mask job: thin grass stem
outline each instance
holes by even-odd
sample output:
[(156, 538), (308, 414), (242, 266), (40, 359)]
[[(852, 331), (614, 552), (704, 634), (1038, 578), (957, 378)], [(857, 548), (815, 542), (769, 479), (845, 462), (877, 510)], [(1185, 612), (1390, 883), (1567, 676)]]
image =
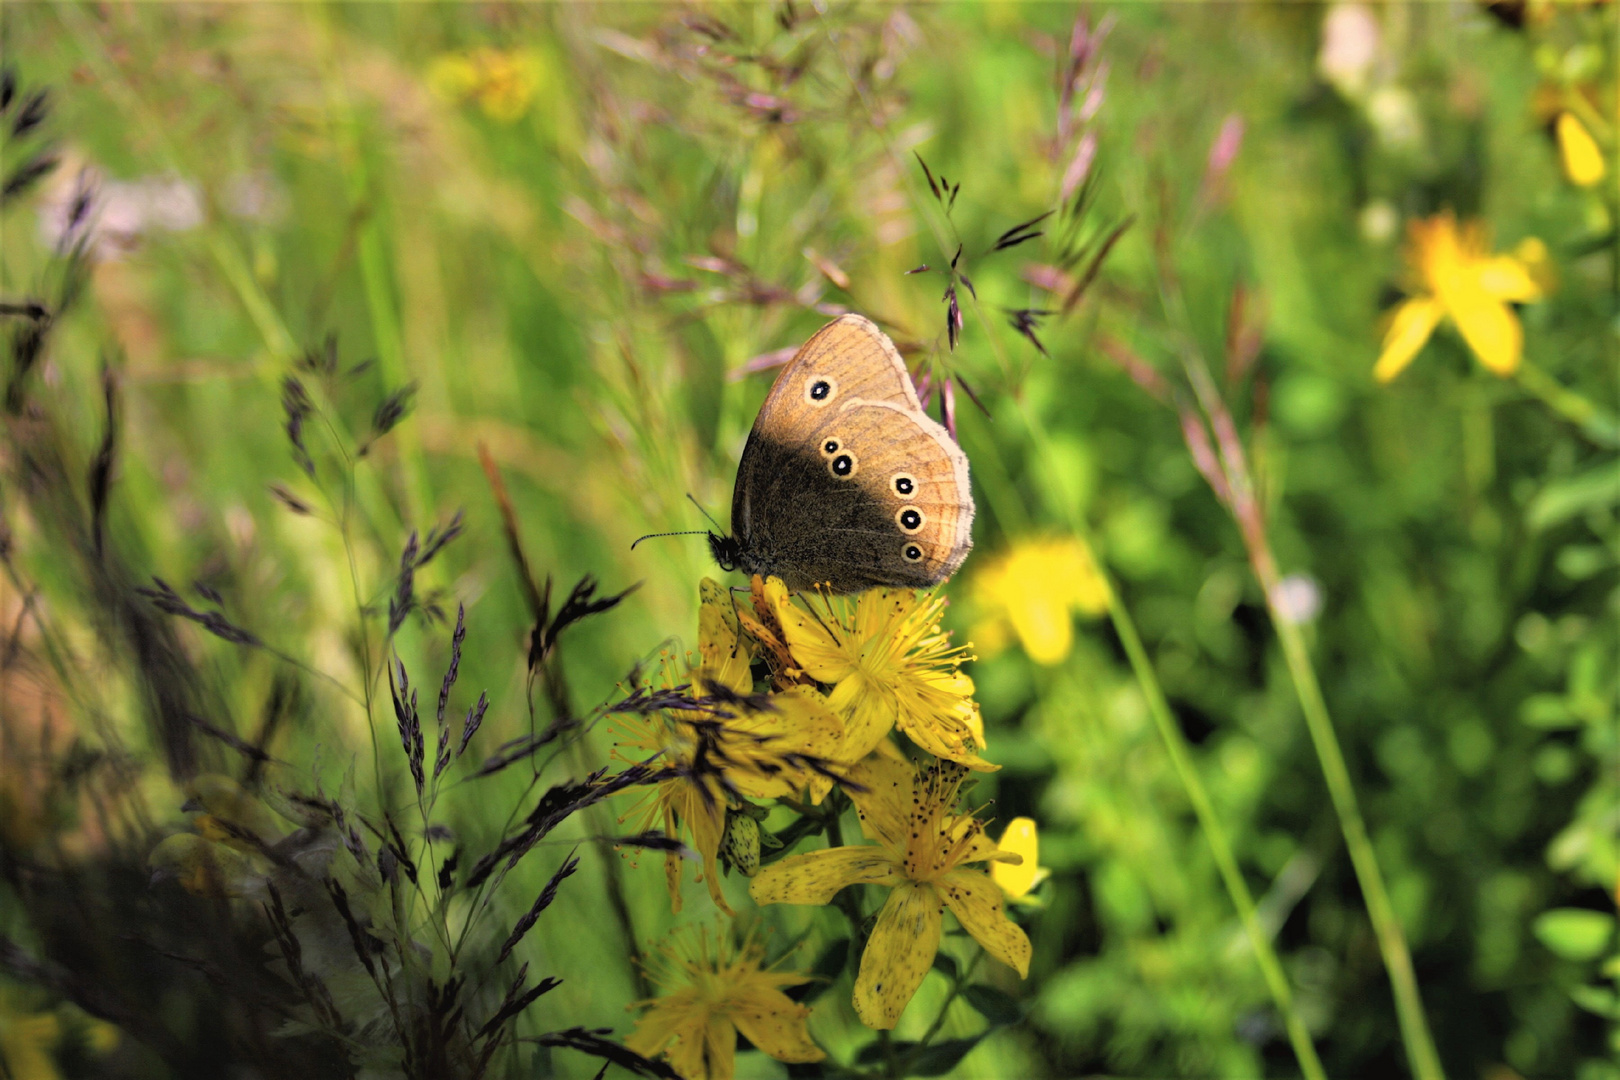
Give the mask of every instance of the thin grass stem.
[(1620, 418), (1578, 393), (1564, 386), (1544, 370), (1528, 360), (1523, 360), (1515, 375), (1515, 380), (1520, 387), (1577, 428), (1590, 441), (1606, 448), (1620, 448)]

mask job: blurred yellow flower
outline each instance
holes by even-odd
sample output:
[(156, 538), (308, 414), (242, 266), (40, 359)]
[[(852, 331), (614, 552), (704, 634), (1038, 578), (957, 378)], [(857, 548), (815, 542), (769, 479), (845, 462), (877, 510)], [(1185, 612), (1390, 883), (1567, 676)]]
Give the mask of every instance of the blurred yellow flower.
[(1073, 647), (1072, 618), (1074, 612), (1094, 616), (1108, 611), (1109, 589), (1084, 541), (1074, 537), (1025, 540), (979, 570), (973, 581), (975, 598), (984, 616), (974, 630), (974, 642), (992, 652), (1005, 638), (1009, 624), (1028, 656), (1047, 666), (1061, 662)]
[(1017, 817), (1008, 823), (998, 844), (998, 851), (1019, 856), (1022, 862), (996, 861), (990, 864), (991, 877), (1010, 900), (1019, 900), (1026, 896), (1049, 875), (1049, 871), (1038, 865), (1038, 834), (1036, 822), (1029, 817)]
[(446, 54), (435, 59), (430, 66), (428, 77), (430, 87), (443, 98), (460, 103), (476, 100), (484, 114), (499, 122), (513, 122), (525, 114), (540, 84), (542, 69), (537, 57), (529, 52), (482, 47), (463, 53)]
[(1563, 112), (1558, 117), (1555, 128), (1562, 163), (1566, 174), (1572, 183), (1582, 187), (1594, 186), (1603, 178), (1606, 172), (1606, 165), (1603, 154), (1597, 142), (1575, 115), (1569, 112)]
[(992, 860), (1019, 862), (1018, 854), (998, 851), (971, 814), (958, 813), (955, 808), (966, 767), (952, 761), (936, 761), (923, 769), (884, 755), (873, 755), (851, 769), (848, 792), (859, 813), (863, 832), (875, 845), (845, 846), (790, 856), (763, 869), (753, 880), (749, 893), (757, 903), (827, 904), (840, 889), (853, 884), (877, 884), (892, 889), (863, 952), (854, 992), (854, 1006), (862, 1021), (872, 1028), (892, 1029), (932, 965), (942, 934), (942, 912), (948, 907), (965, 930), (992, 956), (1026, 976), (1032, 949), (1027, 935), (1003, 912), (1001, 892), (987, 874), (967, 868), (967, 864)]
[(1378, 382), (1388, 382), (1401, 373), (1426, 343), (1441, 319), (1448, 316), (1480, 363), (1499, 377), (1515, 373), (1522, 359), (1522, 328), (1509, 303), (1538, 300), (1544, 293), (1526, 256), (1531, 249), (1521, 244), (1520, 254), (1490, 254), (1482, 227), (1476, 222), (1459, 227), (1451, 211), (1409, 225), (1408, 257), (1423, 289), (1395, 310), (1373, 373)]
[(277, 819), (266, 804), (227, 775), (216, 773), (203, 773), (186, 782), (185, 789), (188, 798), (181, 808), (189, 812), (201, 811), (193, 821), (195, 829), (205, 840), (226, 844), (240, 851), (254, 853), (282, 839), (288, 831)]
[(959, 670), (966, 650), (951, 646), (948, 633), (938, 629), (945, 601), (936, 595), (926, 597), (913, 590), (878, 588), (861, 593), (850, 610), (847, 601), (822, 595), (807, 609), (796, 604), (779, 578), (768, 579), (764, 593), (777, 615), (794, 661), (811, 677), (833, 687), (827, 701), (846, 726), (837, 760), (851, 763), (868, 755), (895, 726), (926, 752), (983, 770), (998, 769), (976, 755), (983, 745), (982, 720), (973, 699), (973, 681)]
[(656, 978), (665, 994), (650, 1001), (625, 1045), (646, 1057), (661, 1053), (684, 1080), (729, 1080), (733, 1077), (736, 1036), (739, 1031), (763, 1052), (783, 1062), (805, 1063), (823, 1060), (825, 1054), (810, 1038), (805, 1024), (811, 1010), (789, 999), (781, 989), (810, 981), (808, 976), (762, 968), (764, 949), (755, 938), (734, 946), (725, 934), (703, 928), (675, 937), (658, 952), (665, 965)]
[[(711, 897), (722, 910), (730, 912), (719, 885), (717, 861), (725, 831), (727, 811), (736, 797), (767, 798), (796, 795), (817, 781), (830, 785), (806, 760), (832, 761), (838, 753), (844, 728), (824, 697), (810, 687), (794, 687), (763, 700), (752, 695), (752, 641), (742, 634), (729, 591), (709, 578), (700, 583), (699, 662), (692, 670), (687, 698), (707, 702), (665, 711), (620, 713), (615, 722), (620, 737), (613, 754), (628, 763), (659, 756), (664, 779), (650, 787), (624, 819), (640, 814), (640, 830), (659, 827), (671, 838), (687, 832), (703, 863), (699, 879), (706, 880)], [(684, 861), (678, 851), (666, 854), (666, 874), (674, 911), (681, 909), (680, 886)], [(676, 685), (666, 657), (665, 687)]]

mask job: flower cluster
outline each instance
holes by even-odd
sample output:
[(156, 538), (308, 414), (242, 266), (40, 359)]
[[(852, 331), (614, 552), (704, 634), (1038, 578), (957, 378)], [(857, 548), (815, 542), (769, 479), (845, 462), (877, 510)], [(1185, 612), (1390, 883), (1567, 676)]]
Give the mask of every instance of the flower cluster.
[[(1031, 953), (1029, 938), (1003, 911), (1003, 898), (1021, 898), (1035, 885), (1033, 822), (1021, 818), (997, 846), (974, 815), (956, 804), (970, 773), (998, 768), (980, 756), (986, 741), (972, 681), (960, 668), (969, 655), (940, 626), (945, 600), (934, 594), (880, 587), (848, 599), (823, 593), (791, 594), (779, 579), (756, 579), (742, 598), (707, 578), (701, 583), (698, 652), (681, 671), (666, 655), (659, 688), (638, 687), (612, 711), (620, 734), (614, 753), (625, 762), (657, 761), (656, 781), (624, 818), (690, 844), (716, 907), (734, 914), (720, 886), (721, 865), (751, 878), (749, 895), (756, 904), (828, 905), (848, 885), (874, 885), (889, 890), (860, 958), (854, 991), (855, 1011), (870, 1028), (892, 1029), (935, 960), (947, 909), (988, 955), (1026, 976)], [(809, 978), (764, 967), (764, 947), (751, 929), (736, 946), (726, 931), (703, 931), (696, 942), (665, 947), (664, 995), (648, 1003), (631, 1044), (645, 1054), (662, 1052), (682, 1076), (713, 1078), (732, 1076), (735, 1031), (783, 1062), (809, 1062), (821, 1056), (804, 1027), (809, 1013), (781, 992)], [(843, 844), (836, 820), (852, 804), (867, 844)], [(672, 908), (680, 911), (683, 858), (671, 851), (666, 864)], [(775, 808), (795, 813), (799, 820), (773, 835), (760, 826)], [(787, 849), (818, 831), (828, 834), (829, 847), (789, 855)], [(1028, 874), (1002, 879), (985, 872), (989, 863), (1016, 867), (1029, 855)], [(919, 753), (914, 761), (890, 735), (898, 730)]]

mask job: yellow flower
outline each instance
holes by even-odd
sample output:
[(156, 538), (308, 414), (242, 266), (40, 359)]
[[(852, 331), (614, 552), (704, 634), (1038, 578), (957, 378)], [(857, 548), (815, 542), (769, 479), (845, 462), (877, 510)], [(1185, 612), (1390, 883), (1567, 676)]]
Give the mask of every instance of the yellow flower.
[(509, 123), (524, 115), (541, 81), (542, 69), (537, 58), (527, 52), (498, 50), (485, 47), (462, 54), (447, 54), (436, 59), (429, 68), (428, 81), (433, 90), (446, 99), (461, 102), (476, 100), (484, 113), (492, 119)]
[(795, 604), (780, 579), (770, 578), (765, 585), (765, 595), (777, 614), (794, 660), (810, 677), (833, 688), (826, 699), (845, 724), (844, 740), (837, 759), (851, 763), (868, 755), (895, 726), (926, 752), (986, 771), (1000, 768), (980, 759), (975, 751), (984, 745), (982, 721), (973, 698), (973, 681), (959, 670), (966, 650), (950, 645), (948, 634), (938, 628), (945, 600), (911, 590), (878, 588), (860, 594), (851, 613), (847, 603), (824, 596), (808, 610)]
[(189, 780), (184, 787), (188, 797), (181, 809), (200, 812), (192, 822), (199, 834), (207, 840), (225, 844), (244, 852), (257, 852), (283, 838), (288, 831), (274, 816), (267, 805), (228, 776), (216, 773), (203, 773)]
[[(718, 885), (717, 860), (725, 829), (727, 809), (744, 798), (769, 798), (796, 795), (816, 781), (830, 784), (813, 766), (835, 758), (843, 728), (825, 699), (811, 687), (795, 687), (762, 700), (752, 694), (752, 643), (741, 632), (728, 590), (707, 578), (700, 585), (699, 663), (691, 672), (688, 706), (642, 715), (626, 712), (617, 718), (621, 740), (614, 754), (624, 761), (641, 761), (658, 754), (665, 770), (626, 818), (641, 812), (641, 830), (660, 827), (671, 837), (687, 832), (703, 863), (699, 879), (706, 880), (711, 897), (722, 910), (731, 912)], [(679, 911), (683, 861), (679, 853), (666, 854), (666, 872), (674, 911)], [(665, 686), (675, 686), (666, 663)]]
[(1064, 660), (1072, 646), (1072, 613), (1094, 616), (1107, 612), (1109, 601), (1108, 585), (1097, 569), (1089, 548), (1078, 537), (1026, 540), (979, 570), (973, 581), (975, 598), (987, 617), (974, 631), (975, 642), (998, 642), (1005, 638), (1004, 627), (1009, 624), (1027, 654), (1038, 663), (1051, 666)]
[(1038, 833), (1035, 821), (1027, 817), (1018, 817), (1009, 822), (998, 844), (998, 852), (1018, 855), (1022, 862), (1002, 861), (992, 862), (990, 868), (991, 877), (1011, 901), (1022, 899), (1049, 875), (1049, 871), (1038, 865)]
[(1026, 976), (1032, 948), (1025, 932), (1004, 915), (1001, 892), (989, 876), (966, 865), (987, 860), (1020, 861), (1017, 854), (999, 852), (971, 814), (956, 813), (955, 802), (966, 768), (952, 761), (937, 761), (923, 769), (876, 754), (851, 769), (849, 793), (859, 812), (863, 833), (877, 844), (841, 847), (790, 856), (761, 870), (749, 891), (756, 902), (826, 905), (839, 890), (851, 884), (877, 884), (892, 889), (863, 952), (854, 992), (855, 1009), (864, 1023), (873, 1028), (892, 1029), (931, 966), (941, 938), (943, 910), (948, 907), (965, 930), (991, 955)]
[(1601, 150), (1596, 141), (1576, 116), (1569, 112), (1563, 112), (1557, 118), (1555, 130), (1563, 167), (1570, 181), (1578, 186), (1589, 187), (1598, 183), (1606, 174), (1606, 164)]
[(659, 950), (666, 963), (658, 979), (665, 995), (651, 1000), (625, 1045), (646, 1057), (661, 1053), (684, 1080), (729, 1080), (733, 1076), (736, 1035), (739, 1031), (755, 1046), (778, 1061), (797, 1063), (821, 1061), (826, 1054), (811, 1041), (805, 1025), (811, 1010), (789, 999), (781, 989), (810, 981), (807, 976), (761, 968), (765, 949), (752, 937), (735, 947), (724, 934), (715, 933), (712, 942), (707, 928), (698, 929), (695, 943), (690, 933)]
[(224, 843), (217, 843), (193, 833), (177, 833), (166, 838), (154, 847), (148, 857), (153, 884), (172, 878), (187, 891), (200, 897), (213, 898), (225, 897), (262, 899), (267, 896), (265, 882), (270, 866), (267, 860), (255, 855), (245, 854)]
[(1392, 380), (1413, 360), (1442, 318), (1448, 316), (1480, 363), (1497, 375), (1506, 377), (1516, 371), (1522, 359), (1522, 328), (1509, 303), (1538, 300), (1544, 293), (1524, 259), (1518, 255), (1490, 254), (1482, 228), (1476, 222), (1460, 227), (1450, 211), (1424, 221), (1413, 222), (1409, 229), (1409, 257), (1425, 291), (1396, 308), (1373, 374), (1380, 383)]

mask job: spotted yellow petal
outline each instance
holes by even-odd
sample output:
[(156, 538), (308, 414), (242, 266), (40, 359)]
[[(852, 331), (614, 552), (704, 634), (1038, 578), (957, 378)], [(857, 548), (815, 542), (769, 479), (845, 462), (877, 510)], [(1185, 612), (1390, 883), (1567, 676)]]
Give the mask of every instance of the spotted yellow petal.
[(1036, 823), (1030, 817), (1017, 817), (1008, 823), (997, 846), (1000, 852), (1018, 855), (1022, 862), (999, 861), (992, 863), (990, 870), (992, 879), (1009, 898), (1016, 899), (1028, 894), (1033, 887), (1038, 873), (1038, 837)]
[(1031, 945), (1025, 932), (1008, 918), (1003, 911), (1001, 890), (982, 872), (959, 868), (948, 872), (939, 879), (938, 886), (946, 904), (967, 932), (992, 956), (1018, 971), (1020, 977), (1027, 977), (1031, 953)]
[(908, 822), (914, 799), (915, 769), (909, 760), (874, 754), (847, 770), (844, 788), (857, 809), (863, 834), (869, 839), (882, 843), (897, 851), (903, 851), (907, 842)]
[(1571, 182), (1578, 186), (1587, 187), (1597, 184), (1606, 174), (1606, 165), (1603, 154), (1596, 141), (1579, 119), (1569, 112), (1564, 112), (1558, 117), (1555, 128), (1561, 158), (1565, 172)]
[(714, 1015), (710, 1020), (704, 1035), (704, 1064), (707, 1068), (694, 1074), (682, 1073), (691, 1080), (733, 1080), (735, 1064), (736, 1028), (729, 1018)]
[(828, 762), (841, 761), (845, 726), (824, 696), (810, 686), (796, 686), (770, 696), (770, 709), (748, 715), (737, 727), (749, 740), (758, 740), (751, 749), (769, 760), (769, 768), (733, 770), (727, 774), (737, 790), (748, 797), (760, 799), (795, 796), (820, 777), (820, 773), (808, 767), (794, 767), (793, 758), (802, 755)]
[(1399, 375), (1428, 341), (1443, 312), (1442, 304), (1430, 297), (1419, 297), (1407, 301), (1398, 308), (1384, 339), (1382, 352), (1372, 373), (1379, 383), (1387, 383)]
[(782, 903), (826, 905), (840, 889), (849, 885), (864, 883), (894, 885), (901, 880), (894, 860), (883, 848), (876, 846), (845, 846), (787, 857), (762, 869), (750, 884), (749, 893), (758, 904)]
[(892, 1029), (932, 965), (940, 940), (942, 924), (939, 895), (932, 885), (907, 883), (895, 888), (888, 897), (864, 950), (854, 990), (854, 1005), (862, 1022), (875, 1029)]
[(740, 631), (737, 616), (730, 592), (712, 579), (705, 578), (700, 583), (699, 641), (700, 663), (695, 691), (707, 695), (706, 682), (713, 681), (738, 694), (748, 694), (754, 689), (750, 666), (752, 656)]
[(746, 1003), (739, 1002), (733, 1009), (732, 1016), (738, 1030), (763, 1052), (780, 1061), (800, 1063), (822, 1060), (826, 1055), (810, 1038), (804, 1023), (811, 1010), (795, 1002), (778, 990), (755, 991)]

